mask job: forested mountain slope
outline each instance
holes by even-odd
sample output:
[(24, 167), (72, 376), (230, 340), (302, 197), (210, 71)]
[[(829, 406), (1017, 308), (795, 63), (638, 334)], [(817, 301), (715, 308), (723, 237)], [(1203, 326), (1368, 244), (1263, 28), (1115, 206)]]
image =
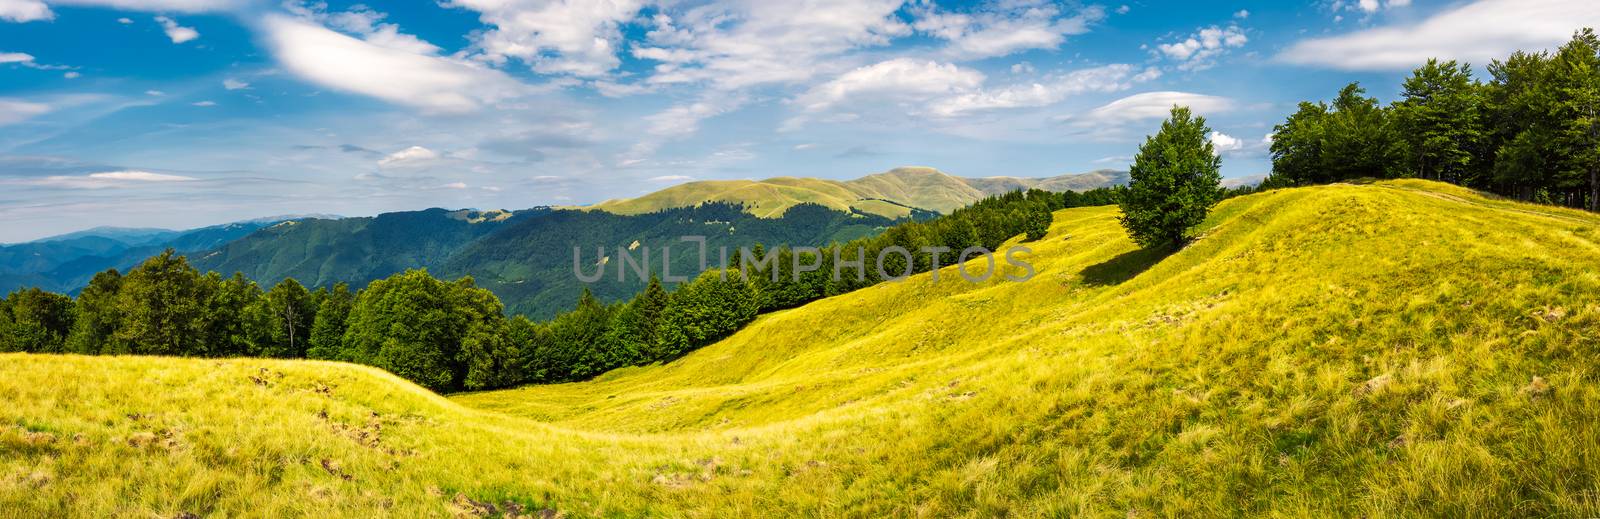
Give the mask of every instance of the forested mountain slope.
[(46, 515), (466, 515), (564, 513), (570, 516), (1191, 516), (1286, 515), (1353, 516), (1589, 516), (1599, 513), (1600, 433), (1600, 389), (1593, 366), (1600, 327), (1600, 219), (1589, 213), (1501, 201), (1435, 182), (1396, 181), (1277, 190), (1223, 201), (1187, 248), (1170, 255), (1135, 249), (1109, 207), (1063, 210), (1029, 258), (1039, 274), (1028, 282), (968, 283), (948, 267), (936, 283), (924, 274), (767, 315), (729, 338), (665, 365), (620, 370), (588, 382), (463, 395), (447, 400), (370, 368), (321, 362), (0, 355), (0, 466), (0, 508)]
[(244, 237), (260, 229), (281, 222), (274, 219), (262, 219), (206, 227), (182, 231), (106, 228), (83, 231), (20, 244), (0, 246), (0, 294), (27, 287), (38, 287), (55, 292), (74, 292), (84, 286), (95, 274), (111, 268), (125, 270), (169, 247), (183, 254), (209, 250)]
[(603, 247), (614, 258), (619, 247), (629, 250), (637, 261), (643, 254), (638, 247), (652, 248), (650, 272), (661, 273), (660, 246), (673, 246), (674, 275), (693, 274), (700, 262), (697, 245), (678, 241), (683, 236), (705, 236), (715, 264), (717, 247), (735, 248), (763, 243), (818, 245), (874, 234), (894, 221), (877, 216), (834, 211), (810, 204), (796, 205), (777, 218), (759, 218), (733, 204), (707, 204), (696, 207), (673, 208), (647, 214), (624, 216), (603, 212), (540, 208), (518, 211), (449, 211), (442, 209), (389, 213), (370, 218), (308, 219), (281, 223), (206, 253), (192, 255), (196, 268), (224, 273), (239, 272), (267, 287), (289, 277), (314, 288), (344, 282), (355, 288), (408, 269), (425, 268), (445, 277), (471, 276), (498, 296), (513, 313), (544, 319), (571, 308), (585, 286), (607, 302), (635, 294), (646, 282), (634, 274), (619, 282), (616, 263), (606, 264), (606, 277), (595, 283), (582, 283), (573, 272), (573, 246), (581, 246), (586, 262), (596, 261), (596, 247)]

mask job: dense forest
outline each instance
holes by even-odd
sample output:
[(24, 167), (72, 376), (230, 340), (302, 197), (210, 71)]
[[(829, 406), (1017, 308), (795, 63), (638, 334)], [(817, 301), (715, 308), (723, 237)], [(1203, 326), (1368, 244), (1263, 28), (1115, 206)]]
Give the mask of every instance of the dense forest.
[(1489, 81), (1474, 80), (1469, 64), (1429, 59), (1404, 81), (1400, 99), (1384, 107), (1355, 82), (1344, 87), (1331, 104), (1304, 102), (1275, 131), (1271, 147), (1273, 171), (1262, 188), (1304, 185), (1360, 178), (1415, 177), (1449, 182), (1523, 200), (1596, 210), (1600, 200), (1600, 61), (1600, 39), (1592, 29), (1582, 29), (1555, 52), (1518, 52), (1488, 65)]
[[(197, 269), (224, 272), (241, 271), (246, 277), (268, 284), (292, 278), (310, 287), (331, 287), (340, 281), (356, 288), (410, 269), (425, 268), (437, 275), (452, 279), (469, 275), (500, 298), (509, 313), (544, 320), (567, 308), (586, 287), (603, 301), (620, 301), (643, 289), (644, 280), (617, 281), (614, 276), (586, 286), (571, 276), (570, 253), (572, 246), (605, 244), (608, 248), (638, 242), (647, 248), (675, 242), (682, 235), (706, 235), (711, 246), (748, 246), (758, 242), (820, 245), (874, 234), (898, 222), (880, 216), (842, 212), (807, 203), (797, 206), (777, 218), (757, 218), (735, 204), (711, 203), (638, 215), (618, 215), (600, 211), (542, 208), (508, 212), (447, 211), (442, 209), (388, 213), (369, 218), (309, 219), (272, 227), (191, 259)], [(678, 257), (673, 265), (675, 272), (687, 272), (691, 264)], [(918, 213), (914, 217), (927, 218), (932, 214)]]
[[(628, 301), (608, 305), (584, 289), (574, 309), (539, 323), (522, 316), (508, 316), (499, 298), (467, 277), (445, 282), (420, 269), (403, 271), (352, 292), (344, 282), (312, 291), (291, 277), (264, 289), (240, 272), (226, 278), (215, 272), (202, 273), (171, 249), (123, 273), (113, 269), (98, 273), (75, 298), (34, 288), (16, 291), (0, 301), (0, 350), (46, 353), (170, 355), (208, 357), (244, 356), (341, 360), (379, 367), (438, 391), (474, 390), (585, 379), (617, 367), (668, 361), (733, 333), (764, 311), (791, 307), (913, 273), (953, 264), (963, 248), (979, 246), (994, 250), (1013, 237), (1042, 238), (1051, 223), (1051, 212), (1059, 208), (1116, 203), (1117, 191), (1101, 189), (1083, 193), (1015, 192), (993, 197), (931, 220), (901, 223), (880, 234), (814, 249), (784, 247), (756, 253), (777, 262), (761, 268), (731, 264), (718, 266), (671, 290), (653, 277)], [(916, 257), (908, 266), (900, 255), (886, 255), (885, 276), (875, 267), (879, 252), (894, 245), (916, 252), (927, 246), (948, 246), (950, 252)], [(832, 276), (836, 252), (843, 262), (861, 261), (862, 267), (849, 266), (838, 281)], [(794, 275), (795, 254), (803, 255), (802, 265), (821, 267)]]

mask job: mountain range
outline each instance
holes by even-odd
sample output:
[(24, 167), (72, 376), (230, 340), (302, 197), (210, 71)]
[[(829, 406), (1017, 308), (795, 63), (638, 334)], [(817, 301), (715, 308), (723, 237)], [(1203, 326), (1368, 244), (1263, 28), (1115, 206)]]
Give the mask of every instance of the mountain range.
[[(443, 277), (471, 276), (502, 299), (510, 312), (543, 319), (570, 307), (585, 287), (606, 301), (635, 294), (644, 281), (633, 277), (619, 281), (612, 271), (600, 282), (584, 284), (572, 274), (572, 248), (593, 259), (597, 245), (614, 254), (617, 247), (658, 251), (666, 245), (686, 252), (680, 236), (704, 235), (711, 250), (764, 244), (819, 245), (871, 235), (899, 221), (946, 213), (982, 198), (1018, 189), (1083, 190), (1126, 183), (1127, 173), (1109, 170), (1045, 178), (992, 177), (963, 179), (926, 167), (905, 167), (846, 181), (790, 177), (768, 179), (688, 182), (632, 199), (612, 200), (585, 207), (540, 207), (515, 211), (430, 209), (386, 213), (371, 217), (300, 215), (260, 219), (183, 231), (156, 229), (98, 228), (0, 248), (0, 292), (33, 286), (60, 292), (76, 292), (96, 273), (113, 267), (124, 271), (169, 247), (187, 256), (197, 268), (228, 274), (239, 271), (265, 287), (290, 277), (310, 287), (324, 287), (343, 282), (355, 288), (411, 268), (425, 268)], [(671, 257), (673, 274), (688, 273), (698, 268), (699, 256), (681, 253)], [(661, 274), (659, 256), (651, 262), (652, 273)]]
[(1020, 189), (1033, 188), (1059, 192), (1069, 190), (1078, 191), (1125, 184), (1128, 179), (1127, 171), (1105, 170), (1043, 178), (997, 177), (970, 178), (956, 177), (928, 167), (901, 167), (885, 172), (845, 181), (813, 178), (779, 177), (762, 180), (716, 180), (688, 182), (635, 198), (609, 200), (587, 207), (619, 214), (641, 214), (671, 207), (681, 207), (713, 201), (742, 204), (754, 215), (771, 218), (800, 203), (810, 203), (845, 212), (859, 212), (893, 218), (909, 216), (913, 208), (946, 213), (986, 197)]

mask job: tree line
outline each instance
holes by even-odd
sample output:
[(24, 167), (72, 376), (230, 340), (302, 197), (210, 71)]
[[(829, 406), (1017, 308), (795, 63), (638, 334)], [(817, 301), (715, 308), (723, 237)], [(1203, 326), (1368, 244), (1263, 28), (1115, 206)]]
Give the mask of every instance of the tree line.
[[(615, 368), (669, 361), (732, 334), (762, 312), (790, 307), (869, 286), (908, 272), (917, 273), (953, 264), (963, 248), (978, 246), (993, 250), (1012, 237), (1043, 238), (1051, 222), (1051, 212), (1062, 208), (1117, 203), (1117, 190), (1101, 189), (1080, 193), (1014, 192), (989, 198), (932, 220), (902, 223), (879, 235), (817, 249), (758, 251), (777, 260), (753, 269), (734, 258), (670, 289), (655, 278), (625, 303), (606, 304), (585, 289), (574, 309), (543, 322), (507, 315), (500, 299), (467, 276), (453, 281), (439, 280), (424, 270), (407, 270), (353, 291), (343, 283), (310, 291), (291, 277), (265, 289), (241, 274), (202, 273), (171, 249), (123, 273), (111, 269), (97, 274), (75, 298), (34, 288), (15, 291), (0, 300), (0, 351), (105, 355), (126, 354), (204, 357), (259, 357), (337, 360), (377, 366), (436, 391), (479, 390), (586, 379)], [(926, 246), (944, 246), (952, 250), (905, 264), (901, 256), (889, 255), (886, 279), (874, 266), (878, 252), (895, 245), (914, 251)], [(861, 261), (866, 267), (860, 276), (832, 277), (836, 249), (844, 262)], [(795, 254), (823, 263), (821, 268), (793, 276)]]
[(1262, 187), (1282, 187), (1333, 182), (1350, 179), (1410, 177), (1439, 180), (1529, 201), (1595, 210), (1600, 203), (1600, 69), (1600, 37), (1588, 28), (1577, 31), (1569, 42), (1553, 52), (1518, 52), (1488, 65), (1489, 81), (1477, 81), (1469, 64), (1430, 59), (1403, 81), (1400, 99), (1383, 107), (1356, 82), (1343, 87), (1332, 103), (1300, 102), (1298, 110), (1275, 128), (1271, 148), (1273, 171)]

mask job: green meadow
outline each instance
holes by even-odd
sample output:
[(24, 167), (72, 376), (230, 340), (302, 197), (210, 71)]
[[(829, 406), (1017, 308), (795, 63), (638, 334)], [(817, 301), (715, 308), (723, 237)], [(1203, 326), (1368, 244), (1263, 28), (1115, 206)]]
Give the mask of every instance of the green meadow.
[(1600, 214), (1502, 200), (1438, 182), (1401, 180), (1273, 190), (1223, 201), (1188, 246), (1174, 253), (1138, 249), (1119, 225), (1115, 206), (1062, 210), (1044, 239), (1026, 243), (1038, 275), (1026, 282), (969, 283), (948, 266), (935, 282), (928, 273), (763, 316), (732, 336), (667, 364), (617, 370), (585, 382), (441, 396), (371, 367), (315, 361), (0, 354), (0, 517), (242, 517), (321, 516), (607, 517), (1386, 516), (1600, 516)]

